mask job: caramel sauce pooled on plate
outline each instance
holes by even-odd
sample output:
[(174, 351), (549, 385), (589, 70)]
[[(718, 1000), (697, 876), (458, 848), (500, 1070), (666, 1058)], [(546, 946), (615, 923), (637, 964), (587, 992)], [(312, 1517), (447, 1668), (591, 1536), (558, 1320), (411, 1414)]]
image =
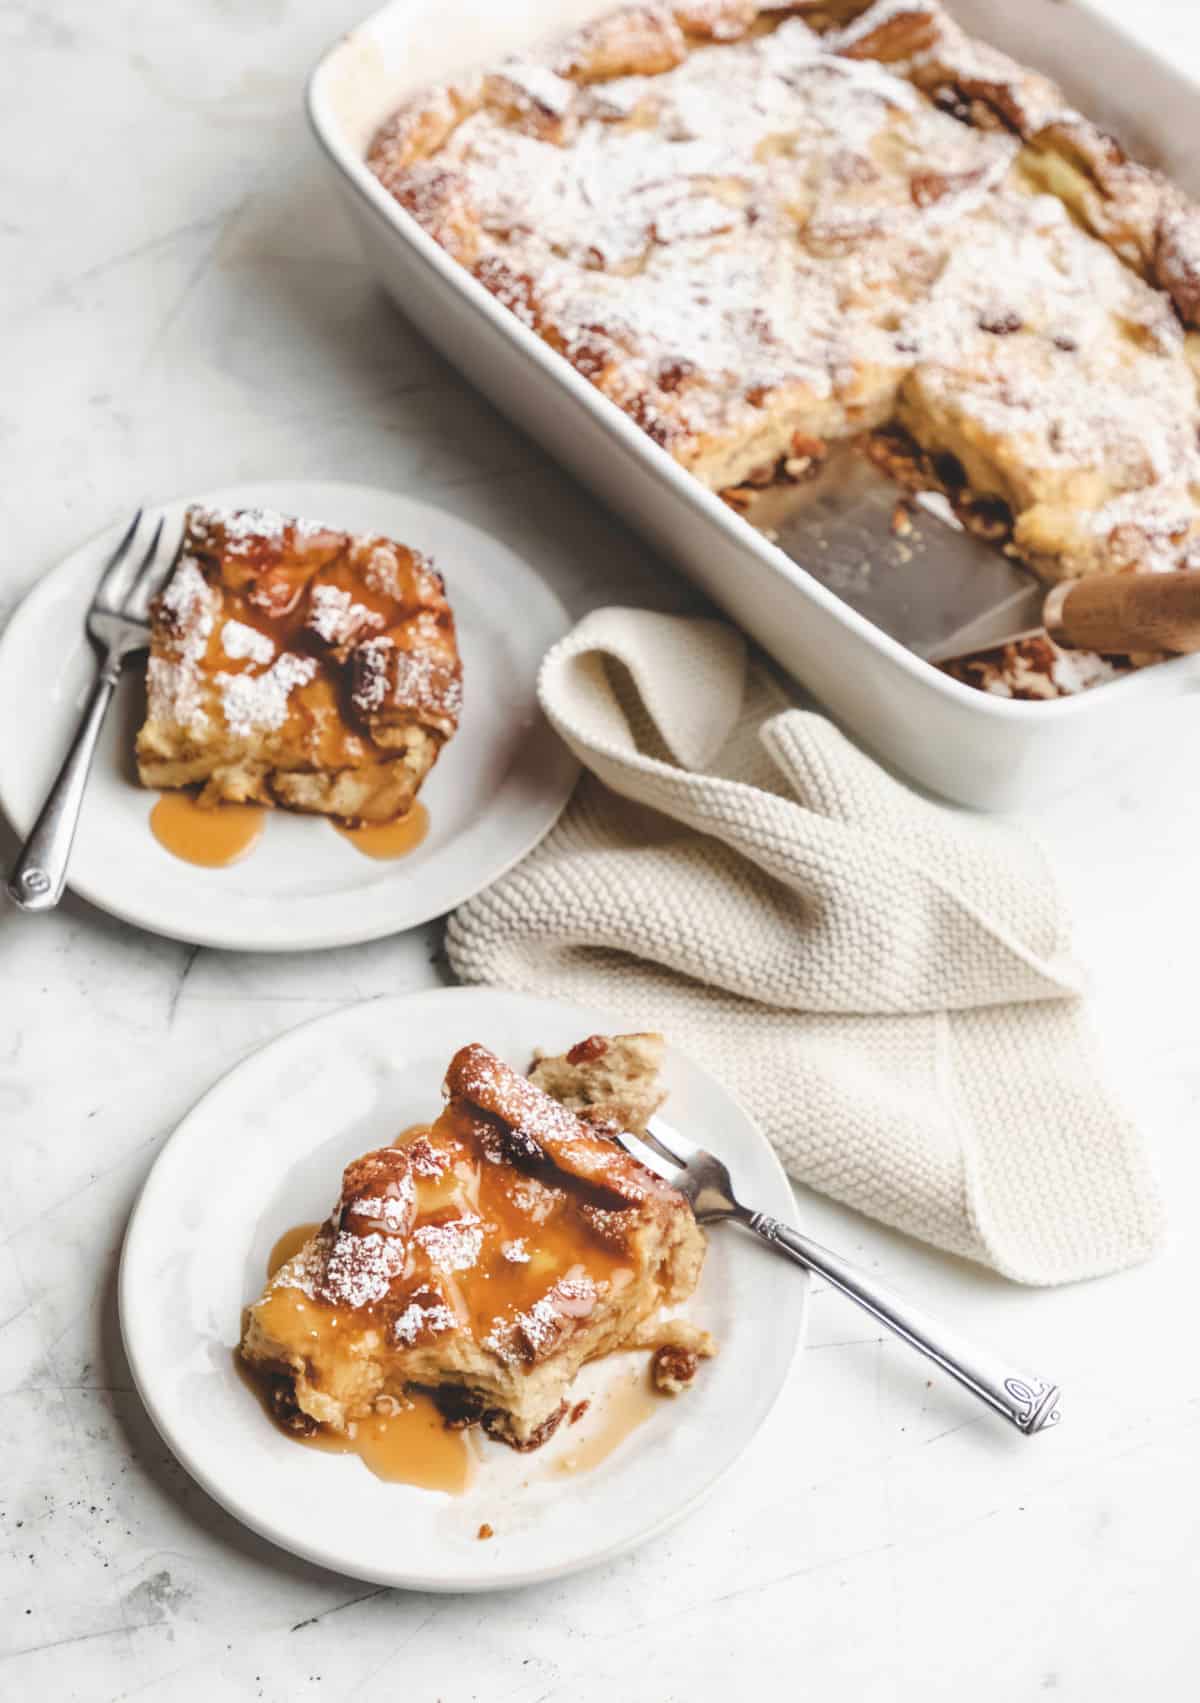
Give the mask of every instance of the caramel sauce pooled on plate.
[(651, 1383), (648, 1369), (644, 1369), (636, 1376), (613, 1387), (603, 1399), (599, 1413), (591, 1409), (596, 1422), (592, 1431), (555, 1463), (557, 1473), (574, 1475), (592, 1470), (618, 1448), (631, 1433), (662, 1408), (664, 1397), (658, 1394)]
[[(240, 1375), (254, 1392), (275, 1425), (291, 1441), (326, 1453), (358, 1455), (367, 1468), (379, 1479), (460, 1495), (473, 1481), (477, 1459), (465, 1432), (449, 1430), (428, 1393), (413, 1391), (400, 1402), (389, 1404), (395, 1411), (379, 1412), (353, 1423), (352, 1433), (340, 1434), (324, 1430), (307, 1437), (280, 1424), (271, 1409), (265, 1384), (243, 1361), (235, 1349), (235, 1364)], [(321, 1226), (317, 1223), (301, 1223), (282, 1233), (268, 1256), (267, 1274), (270, 1279), (288, 1262)], [(336, 1315), (327, 1319), (297, 1291), (278, 1290), (278, 1303), (312, 1311), (314, 1331), (336, 1328)]]
[(149, 819), (151, 831), (162, 846), (177, 858), (202, 867), (226, 868), (247, 856), (257, 843), (263, 831), (266, 812), (262, 806), (224, 803), (210, 807), (201, 807), (191, 792), (165, 792), (152, 809)]
[(428, 835), (429, 817), (426, 808), (417, 800), (406, 814), (389, 822), (352, 824), (334, 821), (334, 825), (339, 833), (365, 855), (379, 860), (398, 859), (416, 850)]
[[(181, 860), (203, 867), (224, 868), (242, 860), (255, 848), (265, 826), (266, 808), (260, 805), (221, 803), (203, 808), (190, 791), (163, 792), (148, 818), (153, 835), (166, 850)], [(424, 805), (417, 801), (405, 815), (388, 822), (353, 824), (330, 819), (334, 829), (363, 854), (379, 861), (405, 857), (423, 843), (429, 831), (429, 815)]]
[(316, 1451), (340, 1455), (355, 1454), (378, 1479), (456, 1495), (464, 1493), (474, 1479), (477, 1461), (466, 1432), (449, 1430), (429, 1395), (416, 1390), (405, 1398), (406, 1405), (394, 1413), (376, 1413), (353, 1424), (353, 1435), (322, 1431), (308, 1437), (281, 1425), (271, 1409), (265, 1385), (234, 1350), (237, 1375), (249, 1386), (272, 1423), (289, 1441)]
[(464, 1432), (449, 1430), (429, 1395), (416, 1390), (405, 1398), (408, 1405), (393, 1413), (379, 1413), (353, 1423), (353, 1436), (322, 1432), (310, 1438), (288, 1434), (302, 1444), (328, 1453), (356, 1454), (371, 1473), (381, 1480), (459, 1495), (467, 1489), (474, 1478), (476, 1459)]
[(421, 1137), (429, 1137), (431, 1126), (426, 1123), (418, 1123), (405, 1127), (391, 1144), (396, 1147), (402, 1147)]

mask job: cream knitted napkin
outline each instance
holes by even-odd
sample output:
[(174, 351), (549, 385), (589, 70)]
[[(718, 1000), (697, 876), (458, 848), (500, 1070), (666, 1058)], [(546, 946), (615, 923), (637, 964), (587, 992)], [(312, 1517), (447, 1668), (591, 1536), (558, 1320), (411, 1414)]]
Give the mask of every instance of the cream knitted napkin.
[(800, 710), (731, 628), (709, 621), (612, 608), (590, 615), (545, 658), (539, 689), (544, 711), (587, 770), (559, 824), (523, 863), (457, 912), (448, 926), (448, 954), (458, 977), (602, 1005), (624, 1026), (660, 1029), (719, 1075), (763, 1128), (794, 1178), (901, 1229), (1025, 1282), (1047, 1284), (1092, 1276), (1146, 1258), (1161, 1236), (1160, 1208), (1135, 1129), (1109, 1097), (1080, 1005), (1081, 976), (1069, 953), (1065, 912), (1040, 851), (1013, 828), (922, 800), (883, 772), (822, 717)]

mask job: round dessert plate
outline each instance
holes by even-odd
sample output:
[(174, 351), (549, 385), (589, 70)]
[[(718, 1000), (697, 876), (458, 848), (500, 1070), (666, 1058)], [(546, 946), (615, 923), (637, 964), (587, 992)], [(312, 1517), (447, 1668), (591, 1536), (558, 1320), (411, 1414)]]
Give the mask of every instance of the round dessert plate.
[[(459, 1046), (477, 1040), (522, 1070), (538, 1045), (561, 1052), (586, 1035), (620, 1027), (602, 1012), (489, 989), (454, 988), (377, 1000), (347, 1008), (292, 1031), (241, 1063), (206, 1095), (170, 1137), (146, 1181), (125, 1238), (118, 1291), (123, 1339), (138, 1391), (163, 1439), (204, 1490), (255, 1532), (309, 1561), (384, 1585), (439, 1591), (476, 1591), (540, 1582), (614, 1557), (661, 1531), (694, 1504), (746, 1448), (776, 1400), (801, 1338), (807, 1307), (808, 1275), (731, 1226), (713, 1230), (700, 1287), (683, 1310), (719, 1341), (717, 1358), (702, 1364), (691, 1391), (654, 1403), (654, 1411), (589, 1471), (567, 1472), (567, 1463), (605, 1421), (605, 1399), (646, 1357), (619, 1354), (584, 1369), (571, 1393), (592, 1403), (577, 1425), (564, 1425), (540, 1450), (523, 1455), (471, 1433), (479, 1462), (471, 1485), (461, 1496), (379, 1480), (356, 1457), (304, 1448), (277, 1430), (235, 1368), (242, 1309), (262, 1291), (270, 1249), (284, 1230), (328, 1215), (346, 1163), (437, 1112), (445, 1067)], [(727, 1092), (694, 1062), (671, 1049), (665, 1073), (670, 1121), (725, 1157), (746, 1200), (785, 1218), (795, 1214), (791, 1191), (773, 1150)]]
[[(347, 945), (387, 935), (426, 921), (477, 893), (525, 854), (552, 826), (571, 791), (578, 765), (543, 719), (535, 698), (541, 656), (569, 627), (569, 615), (541, 577), (506, 543), (442, 509), (410, 497), (361, 486), (304, 482), (269, 482), (198, 493), (191, 500), (221, 505), (270, 507), (349, 530), (375, 530), (431, 554), (444, 576), (456, 620), (464, 670), (464, 707), (461, 724), (420, 793), (431, 823), (420, 848), (393, 863), (369, 858), (321, 819), (272, 810), (252, 855), (226, 868), (203, 868), (176, 859), (153, 838), (148, 819), (159, 795), (138, 786), (132, 748), (144, 705), (144, 667), (138, 658), (127, 666), (94, 763), (71, 861), (68, 885), (81, 897), (128, 922), (189, 943), (234, 949), (284, 951)], [(0, 723), (13, 731), (0, 748), (0, 805), (19, 837), (28, 834), (79, 721), (97, 666), (83, 627), (85, 610), (124, 521), (77, 550), (34, 588), (0, 639)], [(166, 536), (177, 536), (186, 502), (165, 504)]]

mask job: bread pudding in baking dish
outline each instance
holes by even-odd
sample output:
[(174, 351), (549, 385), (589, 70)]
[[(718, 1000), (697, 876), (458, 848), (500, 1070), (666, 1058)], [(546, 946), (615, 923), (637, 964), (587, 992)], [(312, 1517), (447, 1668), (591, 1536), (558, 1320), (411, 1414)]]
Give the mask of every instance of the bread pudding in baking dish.
[(385, 822), (406, 813), (446, 742), (456, 731), (462, 700), (462, 675), (453, 617), (440, 576), (422, 553), (377, 535), (356, 535), (260, 509), (224, 510), (195, 506), (188, 510), (177, 564), (152, 610), (146, 717), (136, 742), (139, 778), (153, 789), (201, 785), (201, 804), (250, 801), (363, 822)]
[[(535, 1066), (562, 1098), (555, 1098), (479, 1045), (465, 1046), (451, 1061), (444, 1084), (445, 1108), (435, 1122), (349, 1164), (334, 1211), (305, 1245), (279, 1269), (246, 1315), (240, 1350), (243, 1361), (268, 1381), (275, 1415), (299, 1434), (342, 1434), (420, 1391), (429, 1392), (449, 1425), (475, 1425), (518, 1450), (534, 1449), (551, 1435), (567, 1412), (567, 1391), (583, 1363), (625, 1348), (653, 1349), (656, 1383), (665, 1394), (679, 1391), (714, 1347), (709, 1336), (684, 1320), (657, 1316), (689, 1298), (700, 1276), (706, 1242), (685, 1199), (629, 1156), (606, 1132), (655, 1104), (660, 1036), (591, 1037), (570, 1055)], [(587, 1120), (567, 1108), (563, 1099), (579, 1102)]]
[(385, 189), (466, 269), (699, 479), (740, 508), (739, 494), (777, 480), (802, 480), (834, 442), (889, 428), (906, 434), (965, 505), (983, 504), (993, 533), (1045, 577), (1200, 566), (1200, 212), (1162, 176), (1131, 161), (1047, 80), (967, 35), (935, 0), (705, 0), (621, 7), (564, 39), (413, 96), (374, 137), (368, 163)]

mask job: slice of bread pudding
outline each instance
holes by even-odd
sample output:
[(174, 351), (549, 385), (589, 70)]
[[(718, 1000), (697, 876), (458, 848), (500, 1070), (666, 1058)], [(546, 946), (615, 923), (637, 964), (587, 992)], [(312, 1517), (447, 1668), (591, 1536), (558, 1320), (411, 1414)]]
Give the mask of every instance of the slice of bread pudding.
[(265, 510), (223, 510), (194, 506), (188, 510), (178, 561), (152, 612), (146, 719), (136, 739), (139, 778), (149, 788), (202, 785), (201, 804), (250, 801), (362, 821), (387, 821), (406, 813), (443, 747), (456, 731), (463, 692), (454, 621), (441, 578), (423, 554), (379, 535), (351, 534)]
[[(551, 1435), (567, 1410), (567, 1392), (582, 1364), (623, 1348), (657, 1348), (656, 1382), (671, 1394), (692, 1376), (697, 1358), (714, 1352), (708, 1335), (679, 1318), (656, 1321), (660, 1309), (686, 1301), (699, 1280), (706, 1244), (687, 1201), (601, 1132), (480, 1045), (468, 1045), (452, 1058), (443, 1087), (447, 1104), (437, 1120), (348, 1165), (335, 1210), (305, 1246), (279, 1270), (247, 1314), (240, 1351), (246, 1363), (270, 1379), (273, 1410), (291, 1429), (310, 1434), (323, 1427), (339, 1434), (417, 1389), (429, 1390), (450, 1425), (475, 1424), (518, 1450), (534, 1449)], [(663, 1045), (657, 1036), (616, 1037), (606, 1045), (631, 1066), (628, 1080), (611, 1067), (606, 1083), (614, 1107), (646, 1093), (645, 1070)]]

